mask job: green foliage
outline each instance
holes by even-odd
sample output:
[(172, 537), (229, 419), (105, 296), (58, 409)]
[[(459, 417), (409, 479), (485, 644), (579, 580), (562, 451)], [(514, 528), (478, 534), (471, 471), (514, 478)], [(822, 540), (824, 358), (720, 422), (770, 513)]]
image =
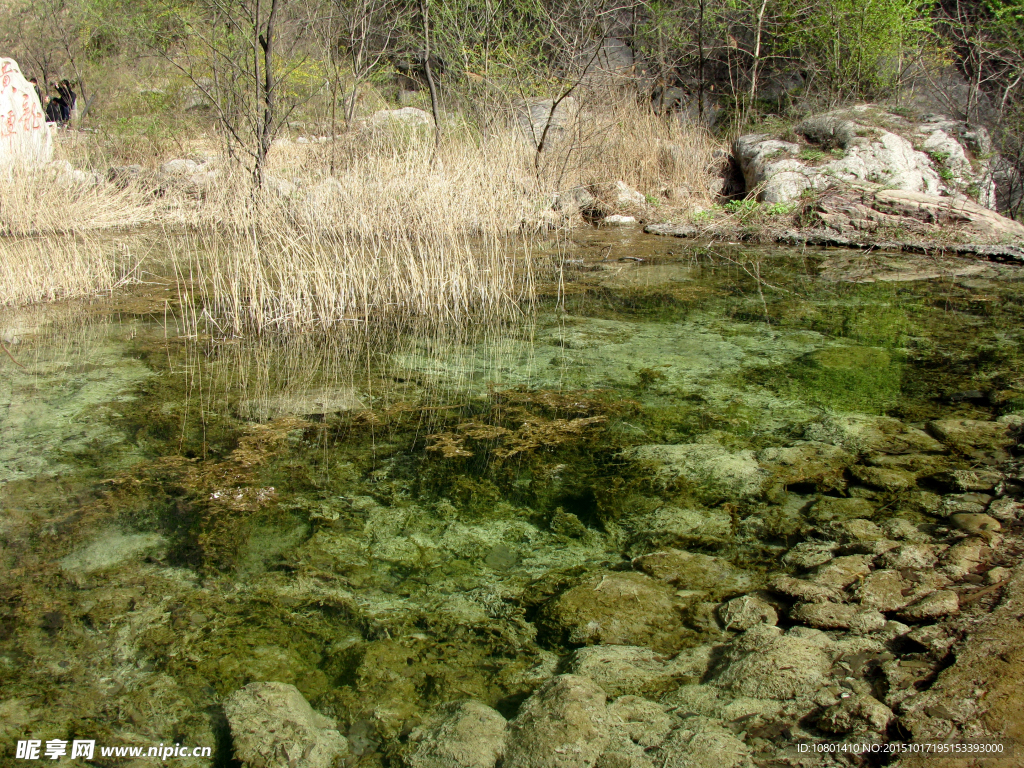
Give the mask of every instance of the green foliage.
[(723, 205), (723, 209), (730, 214), (737, 214), (741, 216), (752, 213), (758, 210), (761, 205), (754, 199), (730, 200)]
[(797, 203), (793, 201), (787, 202), (780, 202), (765, 206), (765, 213), (770, 216), (782, 216), (791, 214), (799, 207)]
[(834, 100), (859, 96), (890, 95), (889, 91), (898, 81), (900, 64), (910, 52), (920, 47), (931, 30), (930, 15), (932, 3), (928, 0), (874, 0), (866, 4), (860, 0), (824, 0), (809, 6), (789, 0), (783, 0), (784, 29), (780, 41), (784, 50), (791, 56), (815, 67), (822, 77), (828, 93)]

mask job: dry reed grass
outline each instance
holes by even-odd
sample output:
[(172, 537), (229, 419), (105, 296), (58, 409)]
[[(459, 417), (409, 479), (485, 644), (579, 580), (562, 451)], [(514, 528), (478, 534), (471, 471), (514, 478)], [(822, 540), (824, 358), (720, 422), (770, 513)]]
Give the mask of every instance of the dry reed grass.
[(0, 173), (0, 233), (11, 235), (41, 235), (75, 233), (91, 230), (135, 227), (154, 222), (158, 216), (157, 201), (141, 187), (130, 185), (120, 189), (94, 172), (77, 170), (58, 156), (59, 160), (42, 167), (11, 166)]
[[(186, 304), (201, 298), (204, 318), (219, 335), (332, 328), (356, 322), (400, 323), (410, 318), (457, 324), (469, 319), (514, 317), (535, 295), (530, 237), (540, 229), (573, 227), (580, 218), (551, 210), (554, 198), (573, 187), (622, 181), (652, 196), (667, 188), (686, 190), (692, 204), (707, 203), (714, 193), (716, 143), (704, 132), (655, 116), (626, 97), (601, 103), (583, 101), (579, 118), (539, 159), (511, 119), (484, 132), (450, 123), (436, 146), (432, 130), (401, 124), (363, 127), (324, 143), (280, 143), (270, 154), (269, 185), (259, 196), (252, 193), (250, 175), (222, 159), (204, 167), (202, 177), (162, 178), (152, 171), (147, 183), (118, 186), (74, 172), (65, 163), (0, 181), (0, 221), (12, 233), (54, 233), (134, 226), (155, 221), (185, 229), (184, 246), (169, 243)], [(107, 251), (84, 240), (73, 248), (40, 248), (4, 273), (9, 283), (0, 301), (65, 296), (116, 284), (120, 274)], [(24, 290), (14, 286), (18, 270), (26, 273)], [(78, 139), (72, 149), (82, 158), (89, 154)], [(190, 328), (196, 333), (200, 316), (193, 313)], [(91, 282), (83, 277), (82, 270), (95, 272)]]
[(87, 296), (115, 289), (137, 279), (141, 260), (120, 244), (110, 239), (69, 235), (37, 238), (0, 239), (0, 305), (17, 305)]

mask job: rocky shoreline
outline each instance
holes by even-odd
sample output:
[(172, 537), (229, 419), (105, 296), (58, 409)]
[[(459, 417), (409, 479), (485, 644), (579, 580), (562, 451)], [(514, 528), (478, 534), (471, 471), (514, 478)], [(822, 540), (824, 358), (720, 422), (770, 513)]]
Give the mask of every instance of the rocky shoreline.
[(647, 234), (706, 240), (713, 242), (768, 242), (797, 247), (806, 246), (851, 249), (866, 251), (883, 251), (936, 256), (980, 256), (993, 261), (1008, 263), (1024, 263), (1024, 247), (1010, 244), (966, 243), (916, 240), (877, 240), (861, 237), (849, 237), (829, 230), (817, 228), (802, 230), (783, 229), (779, 230), (766, 229), (754, 232), (740, 227), (701, 227), (683, 224), (650, 224), (643, 227)]

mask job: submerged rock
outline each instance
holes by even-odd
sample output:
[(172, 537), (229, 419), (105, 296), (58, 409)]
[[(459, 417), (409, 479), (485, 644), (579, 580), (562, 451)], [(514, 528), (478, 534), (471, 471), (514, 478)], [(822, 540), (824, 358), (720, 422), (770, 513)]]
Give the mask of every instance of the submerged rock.
[(950, 520), (956, 528), (972, 534), (977, 534), (983, 538), (988, 538), (996, 531), (1001, 530), (1002, 526), (999, 521), (987, 514), (962, 512), (950, 515)]
[(783, 556), (782, 561), (784, 565), (804, 569), (810, 569), (828, 562), (833, 559), (835, 553), (839, 548), (839, 543), (827, 541), (822, 542), (816, 541), (805, 541), (794, 546)]
[(593, 575), (549, 601), (542, 607), (537, 620), (538, 626), (559, 641), (580, 645), (596, 644), (645, 646), (662, 651), (678, 649), (682, 644), (681, 618), (672, 588), (641, 573), (604, 572)]
[(610, 741), (605, 693), (592, 680), (574, 675), (559, 675), (542, 686), (524, 703), (517, 717), (510, 723), (503, 768), (591, 768)]
[(768, 585), (769, 589), (777, 593), (805, 602), (839, 602), (843, 599), (840, 591), (830, 586), (786, 575), (779, 575), (770, 580)]
[(903, 619), (913, 621), (918, 621), (937, 618), (959, 612), (959, 600), (957, 594), (950, 590), (938, 590), (912, 603), (901, 610), (898, 615)]
[(717, 673), (712, 676), (711, 683), (737, 694), (754, 698), (786, 700), (811, 696), (826, 680), (833, 661), (821, 645), (804, 638), (783, 634), (780, 628), (763, 625), (753, 628), (737, 638), (724, 649)]
[(137, 559), (166, 547), (168, 543), (163, 536), (153, 533), (125, 533), (117, 529), (108, 529), (90, 544), (64, 557), (60, 562), (63, 569), (72, 573), (88, 573), (116, 567), (130, 560)]
[(683, 682), (697, 682), (705, 675), (710, 661), (710, 646), (700, 646), (682, 651), (673, 659), (645, 647), (597, 645), (579, 649), (570, 657), (567, 667), (569, 672), (589, 678), (595, 682), (610, 696), (629, 694), (647, 694), (664, 691)]
[(721, 605), (718, 609), (718, 618), (726, 630), (744, 631), (760, 624), (775, 625), (778, 620), (778, 613), (770, 603), (753, 595), (743, 595)]
[(1005, 450), (1015, 443), (1009, 432), (1009, 425), (996, 421), (985, 421), (965, 419), (934, 420), (928, 424), (929, 430), (944, 442), (962, 452), (977, 451), (991, 460), (1005, 460), (1009, 457)]
[(786, 485), (803, 484), (813, 484), (819, 491), (840, 490), (846, 487), (844, 470), (855, 461), (855, 457), (839, 447), (825, 443), (812, 441), (785, 447), (773, 447), (762, 450), (757, 456), (764, 470), (771, 478), (770, 482)]
[(858, 465), (852, 468), (851, 472), (858, 481), (867, 486), (891, 492), (898, 492), (913, 487), (916, 482), (916, 474), (899, 469), (874, 467)]
[(405, 760), (409, 768), (492, 768), (504, 752), (507, 722), (498, 712), (477, 701), (469, 700), (446, 705), (441, 710), (441, 719), (431, 727), (413, 733), (409, 738), (416, 745)]
[(224, 709), (231, 731), (235, 757), (250, 768), (332, 768), (338, 758), (348, 752), (347, 740), (336, 730), (334, 721), (315, 712), (295, 686), (274, 682), (255, 682), (233, 693), (224, 703)]
[(818, 719), (818, 726), (824, 730), (835, 734), (860, 733), (884, 734), (889, 725), (895, 718), (893, 711), (883, 703), (868, 694), (855, 694), (826, 709)]
[(923, 431), (909, 426), (893, 418), (851, 414), (829, 416), (805, 428), (804, 436), (808, 439), (829, 443), (842, 447), (846, 451), (857, 454), (916, 454), (943, 453), (946, 449), (942, 444)]
[(666, 582), (680, 589), (691, 590), (702, 590), (715, 595), (726, 596), (751, 590), (753, 583), (753, 577), (749, 572), (736, 568), (725, 559), (711, 556), (674, 549), (667, 549), (636, 557), (633, 562), (634, 567), (656, 579)]
[(665, 766), (685, 766), (689, 768), (749, 768), (753, 765), (751, 749), (730, 730), (715, 721), (702, 717), (690, 717), (653, 753), (655, 764)]
[(693, 546), (715, 548), (723, 546), (732, 538), (733, 524), (731, 516), (722, 510), (682, 508), (670, 505), (657, 507), (652, 513), (625, 521), (623, 527), (630, 531), (630, 552), (645, 552), (653, 548)]
[(665, 483), (677, 483), (681, 481), (696, 495), (705, 500), (752, 498), (761, 493), (766, 477), (752, 450), (733, 451), (715, 444), (694, 443), (674, 445), (647, 445), (626, 449), (623, 453), (624, 458), (652, 466), (658, 479)]
[[(661, 705), (654, 702), (637, 696), (627, 695), (618, 698), (609, 704), (606, 711), (610, 728), (620, 744), (626, 740), (642, 748), (649, 748), (660, 744), (670, 732), (674, 719), (665, 712)], [(628, 750), (628, 744), (627, 749), (622, 751), (628, 754), (634, 750)]]
[(933, 567), (938, 560), (933, 545), (922, 543), (915, 544), (904, 544), (886, 552), (879, 557), (878, 563), (882, 568), (899, 569), (909, 568), (920, 569)]
[(835, 558), (826, 564), (819, 567), (810, 579), (814, 582), (840, 591), (871, 572), (871, 555), (848, 555)]
[(852, 631), (865, 633), (880, 630), (885, 624), (885, 617), (876, 610), (869, 608), (860, 608), (854, 605), (829, 603), (802, 603), (790, 610), (790, 619), (821, 629), (848, 629)]
[(908, 597), (905, 592), (909, 594), (912, 588), (911, 583), (904, 579), (898, 570), (877, 570), (865, 577), (856, 591), (856, 595), (862, 606), (885, 612), (896, 611), (906, 606), (913, 598)]
[(868, 500), (861, 498), (840, 498), (824, 496), (811, 508), (809, 515), (814, 522), (821, 523), (854, 519), (860, 519), (872, 517), (875, 513), (875, 508)]

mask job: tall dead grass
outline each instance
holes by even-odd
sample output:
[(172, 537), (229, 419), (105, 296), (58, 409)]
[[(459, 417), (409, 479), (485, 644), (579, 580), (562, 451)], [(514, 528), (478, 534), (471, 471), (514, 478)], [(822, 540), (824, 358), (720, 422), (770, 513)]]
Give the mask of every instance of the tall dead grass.
[(106, 182), (105, 174), (73, 168), (67, 161), (59, 159), (45, 166), (35, 167), (15, 165), (0, 172), (0, 234), (15, 235), (37, 235), (64, 234), (118, 228), (131, 228), (155, 222), (159, 215), (158, 202), (149, 191), (135, 185), (126, 185), (122, 188)]
[[(646, 194), (650, 202), (666, 189), (683, 190), (691, 205), (709, 201), (714, 192), (716, 143), (704, 132), (656, 116), (633, 99), (618, 97), (601, 102), (581, 99), (578, 115), (540, 157), (522, 135), (513, 113), (484, 131), (448, 120), (437, 144), (431, 128), (400, 122), (364, 126), (321, 143), (280, 142), (271, 150), (267, 188), (254, 195), (249, 174), (223, 159), (203, 165), (201, 173), (172, 178), (152, 168), (130, 184), (112, 184), (96, 171), (74, 170), (65, 162), (0, 180), (0, 220), (9, 233), (66, 233), (158, 222), (167, 225), (184, 299), (202, 301), (202, 319), (226, 335), (334, 327), (359, 322), (400, 322), (411, 317), (438, 323), (458, 323), (482, 317), (510, 318), (533, 299), (535, 274), (530, 255), (532, 237), (541, 230), (568, 228), (582, 222), (569, 208), (552, 205), (567, 190), (622, 181)], [(111, 254), (85, 240), (74, 246), (40, 247), (5, 269), (9, 296), (40, 297), (68, 295), (118, 282), (118, 266), (104, 262)], [(78, 157), (89, 156), (79, 136), (71, 147)], [(184, 246), (169, 232), (184, 226)], [(23, 290), (14, 286), (19, 271), (26, 276)]]
[(43, 238), (18, 238), (0, 239), (0, 305), (18, 305), (80, 297), (110, 291), (138, 279), (140, 259), (122, 245), (108, 238), (99, 239), (80, 235), (62, 235)]

